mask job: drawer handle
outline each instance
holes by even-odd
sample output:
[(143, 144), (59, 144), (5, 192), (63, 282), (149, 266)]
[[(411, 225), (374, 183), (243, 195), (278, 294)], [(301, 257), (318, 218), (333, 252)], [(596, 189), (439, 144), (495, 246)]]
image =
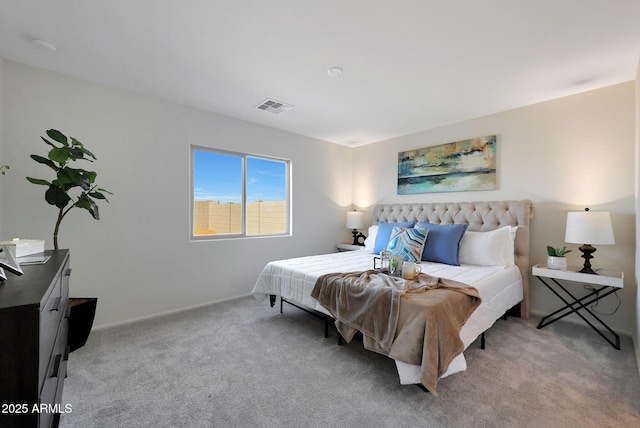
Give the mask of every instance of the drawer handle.
[(71, 276), (71, 273), (72, 269), (70, 268), (66, 270), (64, 274), (64, 276), (69, 276), (67, 277)]
[(52, 372), (50, 376), (48, 377), (53, 378), (54, 378), (58, 376), (59, 369), (61, 362), (62, 358), (62, 354), (57, 354), (55, 357), (54, 363), (52, 367)]
[(51, 311), (58, 311), (60, 306), (61, 297), (59, 296), (55, 298), (54, 298), (52, 306), (50, 310)]

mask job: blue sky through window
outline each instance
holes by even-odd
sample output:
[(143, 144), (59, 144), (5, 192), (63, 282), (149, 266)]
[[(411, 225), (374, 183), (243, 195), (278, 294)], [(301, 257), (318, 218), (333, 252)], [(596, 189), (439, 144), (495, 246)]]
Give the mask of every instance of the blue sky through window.
[[(218, 153), (200, 150), (194, 150), (194, 200), (198, 201), (211, 200), (217, 200), (221, 203), (242, 203), (242, 157), (230, 154)], [(247, 202), (252, 202), (258, 200), (267, 201), (286, 200), (286, 162), (252, 157), (247, 157)]]
[(285, 200), (286, 184), (286, 166), (285, 162), (251, 157), (247, 157), (247, 202), (262, 201), (280, 201)]

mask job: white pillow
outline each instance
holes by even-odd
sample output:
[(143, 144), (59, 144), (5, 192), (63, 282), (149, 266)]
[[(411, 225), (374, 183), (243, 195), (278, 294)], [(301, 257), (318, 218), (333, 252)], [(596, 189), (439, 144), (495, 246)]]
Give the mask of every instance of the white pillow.
[[(511, 227), (507, 226), (493, 231), (483, 232), (466, 231), (460, 242), (459, 261), (462, 264), (468, 264), (484, 266), (508, 266), (513, 265), (513, 240), (511, 231)], [(509, 260), (506, 256), (508, 251), (511, 251), (511, 256)]]
[(364, 242), (366, 251), (373, 252), (376, 241), (378, 227), (377, 225), (373, 225), (369, 227), (368, 231), (368, 235)]
[(517, 230), (517, 226), (508, 226), (510, 234), (510, 236), (504, 249), (504, 257), (506, 266), (515, 266), (515, 241)]

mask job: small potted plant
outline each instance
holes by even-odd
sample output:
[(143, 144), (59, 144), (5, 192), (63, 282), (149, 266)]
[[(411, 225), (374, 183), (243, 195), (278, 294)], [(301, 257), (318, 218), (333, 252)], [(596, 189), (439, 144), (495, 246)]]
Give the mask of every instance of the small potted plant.
[(565, 247), (560, 248), (556, 247), (547, 246), (547, 251), (548, 255), (547, 262), (547, 267), (550, 269), (561, 270), (565, 270), (567, 267), (567, 262), (565, 254), (572, 252)]

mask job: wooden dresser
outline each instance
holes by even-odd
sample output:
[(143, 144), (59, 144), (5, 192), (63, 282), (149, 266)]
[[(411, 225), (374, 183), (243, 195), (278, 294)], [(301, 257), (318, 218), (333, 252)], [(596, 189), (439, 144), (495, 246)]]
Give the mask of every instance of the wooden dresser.
[(0, 284), (0, 427), (49, 427), (58, 425), (60, 414), (66, 407), (61, 401), (68, 357), (67, 335), (69, 311), (68, 300), (70, 268), (68, 250), (46, 251), (51, 257), (45, 264), (22, 266), (23, 276), (16, 276), (7, 272), (8, 279)]

